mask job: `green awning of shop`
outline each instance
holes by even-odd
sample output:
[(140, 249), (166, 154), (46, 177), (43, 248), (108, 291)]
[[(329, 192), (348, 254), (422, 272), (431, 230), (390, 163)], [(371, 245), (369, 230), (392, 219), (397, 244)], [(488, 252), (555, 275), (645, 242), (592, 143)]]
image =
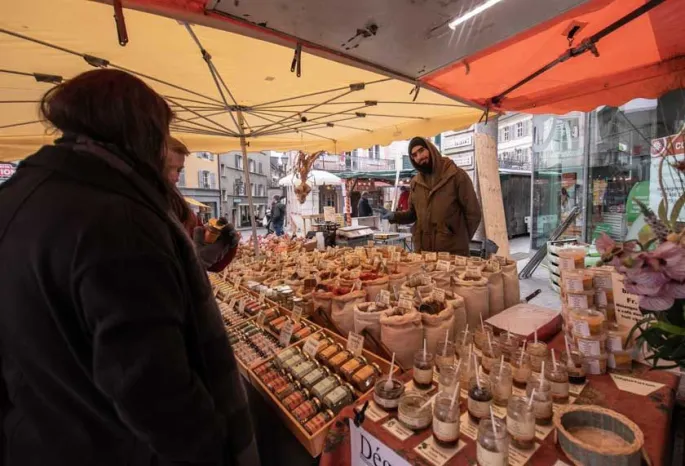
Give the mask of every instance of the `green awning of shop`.
[[(363, 179), (387, 181), (393, 183), (398, 173), (394, 170), (386, 170), (384, 171), (361, 171), (336, 173), (337, 176), (343, 179)], [(416, 170), (412, 169), (405, 169), (400, 171), (400, 179), (405, 179), (413, 177), (416, 173)]]

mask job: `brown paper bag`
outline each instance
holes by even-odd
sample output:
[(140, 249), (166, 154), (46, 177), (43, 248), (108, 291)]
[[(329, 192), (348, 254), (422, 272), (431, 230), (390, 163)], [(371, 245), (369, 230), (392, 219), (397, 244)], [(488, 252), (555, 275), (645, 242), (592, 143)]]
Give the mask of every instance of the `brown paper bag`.
[(463, 297), (454, 293), (450, 293), (451, 296), (447, 298), (446, 304), (453, 310), (454, 318), (453, 327), (453, 331), (452, 335), (456, 338), (460, 331), (462, 331), (466, 328), (467, 322), (467, 315), (465, 306), (465, 302)]
[(356, 290), (341, 296), (335, 296), (332, 298), (331, 313), (331, 319), (340, 331), (342, 336), (347, 337), (349, 332), (354, 330), (354, 306), (362, 303), (366, 301), (366, 292), (363, 290)]
[[(447, 335), (453, 338), (452, 335), (454, 324), (454, 310), (452, 307), (445, 305), (445, 308), (437, 314), (433, 314), (421, 313), (422, 322), (424, 330), (424, 336), (426, 340), (427, 347), (430, 351), (434, 351), (439, 341), (443, 341), (444, 343), (446, 333)], [(428, 299), (423, 302), (429, 302), (432, 300)]]
[(464, 298), (465, 307), (467, 316), (467, 322), (470, 328), (474, 329), (480, 326), (480, 315), (485, 321), (489, 316), (489, 303), (488, 280), (480, 275), (480, 278), (466, 276), (470, 272), (466, 271), (453, 278), (452, 291)]
[(422, 347), (423, 337), (423, 327), (420, 313), (415, 310), (406, 310), (396, 308), (383, 312), (380, 317), (381, 333), (381, 342), (386, 346), (390, 353), (395, 352), (397, 361), (403, 369), (407, 370), (413, 368), (413, 361), (414, 353)]
[(490, 260), (485, 263), (482, 273), (483, 277), (487, 278), (488, 282), (489, 306), (489, 310), (490, 316), (493, 316), (504, 310), (504, 288), (502, 272), (500, 263), (495, 260)]
[(516, 262), (507, 258), (502, 258), (498, 256), (497, 259), (501, 262), (505, 263), (502, 267), (503, 288), (504, 296), (504, 305), (505, 309), (520, 303), (521, 299), (520, 292), (520, 286)]

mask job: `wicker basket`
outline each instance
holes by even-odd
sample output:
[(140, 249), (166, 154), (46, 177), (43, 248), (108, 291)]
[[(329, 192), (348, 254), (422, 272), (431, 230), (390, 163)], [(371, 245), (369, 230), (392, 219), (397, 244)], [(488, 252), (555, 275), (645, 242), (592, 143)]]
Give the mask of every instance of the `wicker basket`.
[[(555, 414), (554, 419), (554, 424), (557, 430), (557, 440), (563, 451), (575, 465), (590, 466), (598, 465), (607, 466), (641, 466), (641, 452), (644, 442), (644, 435), (638, 426), (628, 418), (614, 411), (596, 406), (581, 405), (577, 406), (571, 405)], [(616, 440), (601, 446), (587, 442), (577, 436), (578, 429), (586, 428), (592, 431), (592, 437), (596, 438), (605, 430), (607, 440)]]

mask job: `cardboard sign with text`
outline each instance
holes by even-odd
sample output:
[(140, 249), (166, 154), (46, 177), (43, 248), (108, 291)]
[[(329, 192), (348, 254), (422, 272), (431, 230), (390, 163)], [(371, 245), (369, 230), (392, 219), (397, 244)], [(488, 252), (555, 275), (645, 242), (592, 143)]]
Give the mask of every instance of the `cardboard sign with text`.
[(617, 272), (612, 272), (612, 280), (615, 304), (615, 311), (617, 323), (623, 326), (632, 327), (643, 318), (642, 314), (639, 308), (639, 299), (637, 295), (631, 294), (626, 291), (623, 285), (624, 276)]
[[(350, 464), (353, 466), (366, 466), (370, 465), (387, 466), (409, 466), (410, 464), (396, 453), (393, 449), (389, 448), (361, 427), (356, 427), (352, 419), (349, 419), (351, 444)], [(392, 419), (393, 422), (399, 424), (398, 420)]]

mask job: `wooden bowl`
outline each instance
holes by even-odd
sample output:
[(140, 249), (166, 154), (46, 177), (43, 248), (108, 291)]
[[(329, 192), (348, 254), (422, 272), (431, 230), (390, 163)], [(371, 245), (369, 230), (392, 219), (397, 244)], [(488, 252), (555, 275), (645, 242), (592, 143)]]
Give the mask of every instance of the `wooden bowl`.
[(564, 452), (573, 463), (580, 466), (604, 465), (613, 466), (641, 466), (641, 452), (644, 442), (644, 435), (638, 426), (628, 418), (612, 410), (590, 405), (571, 405), (555, 414), (554, 419), (554, 424), (557, 430), (557, 441)]

